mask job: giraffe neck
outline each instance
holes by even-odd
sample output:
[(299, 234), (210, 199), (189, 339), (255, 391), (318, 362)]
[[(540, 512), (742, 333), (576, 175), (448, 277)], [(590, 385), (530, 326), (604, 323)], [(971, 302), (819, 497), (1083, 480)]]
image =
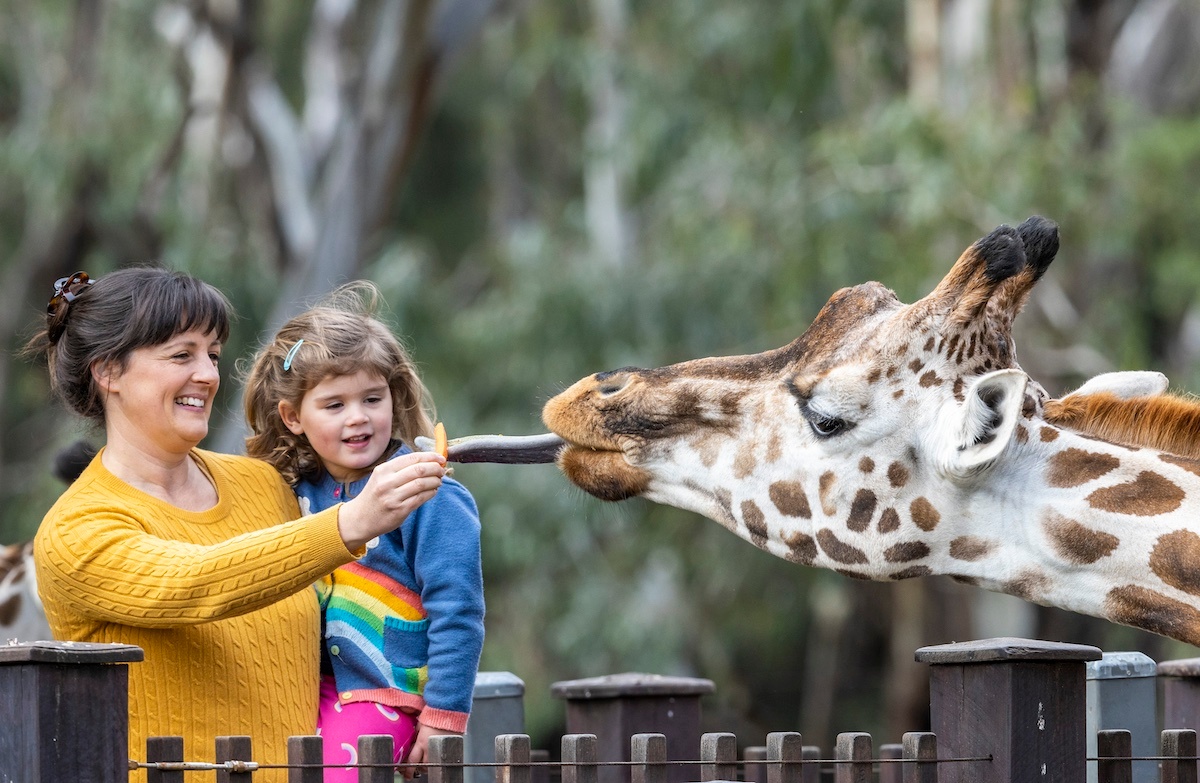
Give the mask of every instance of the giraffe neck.
[(1149, 449), (1129, 448), (1083, 437), (1036, 421), (983, 491), (969, 493), (955, 532), (940, 570), (985, 588), (1199, 643), (1200, 639), (1200, 489), (1200, 462)]

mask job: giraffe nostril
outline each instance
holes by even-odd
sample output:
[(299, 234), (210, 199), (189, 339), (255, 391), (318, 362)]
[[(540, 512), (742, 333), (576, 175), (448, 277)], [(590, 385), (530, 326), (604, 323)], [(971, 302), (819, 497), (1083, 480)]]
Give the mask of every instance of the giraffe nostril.
[(592, 377), (596, 383), (595, 390), (599, 395), (610, 396), (623, 390), (628, 384), (635, 369), (629, 367), (597, 373)]

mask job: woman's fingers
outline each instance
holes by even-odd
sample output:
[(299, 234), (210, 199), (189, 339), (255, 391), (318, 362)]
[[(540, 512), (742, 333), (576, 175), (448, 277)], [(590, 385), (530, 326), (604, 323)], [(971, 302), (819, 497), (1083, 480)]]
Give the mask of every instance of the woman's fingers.
[(354, 551), (371, 539), (399, 527), (407, 516), (433, 497), (440, 487), (446, 471), (445, 458), (431, 452), (416, 452), (401, 456), (377, 466), (360, 494), (344, 505), (339, 517), (339, 529), (349, 550)]

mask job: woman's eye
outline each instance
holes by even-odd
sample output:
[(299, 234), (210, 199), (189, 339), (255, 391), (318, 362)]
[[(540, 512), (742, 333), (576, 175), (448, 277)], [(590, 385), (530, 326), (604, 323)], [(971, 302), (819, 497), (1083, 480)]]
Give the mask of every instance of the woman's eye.
[(809, 417), (809, 424), (815, 435), (821, 438), (827, 438), (835, 436), (844, 432), (849, 429), (849, 424), (846, 420), (839, 418), (813, 415)]

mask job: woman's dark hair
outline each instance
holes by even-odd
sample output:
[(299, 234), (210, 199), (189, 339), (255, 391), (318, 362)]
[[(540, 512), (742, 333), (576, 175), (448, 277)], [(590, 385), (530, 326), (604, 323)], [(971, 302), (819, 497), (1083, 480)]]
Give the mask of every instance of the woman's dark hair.
[(195, 328), (214, 333), (222, 344), (228, 338), (231, 307), (218, 289), (185, 273), (154, 267), (128, 267), (110, 273), (88, 285), (76, 287), (72, 297), (54, 296), (47, 315), (46, 324), (26, 345), (27, 354), (46, 353), (52, 391), (70, 408), (87, 419), (104, 424), (103, 398), (90, 369), (100, 363), (109, 363), (119, 371), (125, 370), (130, 353), (139, 348), (162, 344), (179, 334)]

